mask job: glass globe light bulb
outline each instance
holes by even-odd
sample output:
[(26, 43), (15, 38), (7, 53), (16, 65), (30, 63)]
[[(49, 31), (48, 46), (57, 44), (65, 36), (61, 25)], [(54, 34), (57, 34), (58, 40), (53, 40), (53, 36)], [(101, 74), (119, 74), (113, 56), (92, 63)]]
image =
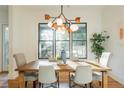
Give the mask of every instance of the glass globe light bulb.
[(58, 26), (59, 24), (59, 26), (63, 24), (63, 22), (61, 18), (57, 18), (56, 20)]
[(50, 27), (51, 28), (53, 24), (51, 21), (49, 22), (48, 23), (48, 27)]
[(78, 26), (76, 24), (72, 24), (70, 27), (71, 30), (73, 31), (77, 31), (78, 30)]

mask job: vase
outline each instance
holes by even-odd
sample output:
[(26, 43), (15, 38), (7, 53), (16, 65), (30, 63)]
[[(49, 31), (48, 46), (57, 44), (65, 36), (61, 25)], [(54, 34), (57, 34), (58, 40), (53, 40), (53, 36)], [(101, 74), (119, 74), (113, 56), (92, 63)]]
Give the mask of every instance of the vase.
[(62, 50), (61, 53), (61, 57), (64, 64), (66, 64), (66, 54), (65, 50)]

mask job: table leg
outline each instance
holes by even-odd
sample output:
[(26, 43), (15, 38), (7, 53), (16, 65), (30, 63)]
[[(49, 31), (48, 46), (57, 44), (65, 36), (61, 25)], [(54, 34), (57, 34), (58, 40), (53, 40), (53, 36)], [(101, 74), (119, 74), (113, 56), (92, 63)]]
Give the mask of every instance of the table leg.
[(60, 84), (59, 77), (59, 72), (57, 72), (57, 77), (58, 81), (57, 79), (58, 83), (57, 81), (58, 85), (58, 89), (59, 87), (59, 82)]
[(102, 74), (102, 88), (108, 88), (108, 76), (106, 71), (103, 71)]
[(71, 79), (70, 73), (69, 71), (69, 88), (71, 88), (71, 80), (70, 77)]
[(19, 88), (25, 88), (24, 75), (24, 73), (23, 72), (19, 72), (19, 76), (18, 80), (19, 84)]

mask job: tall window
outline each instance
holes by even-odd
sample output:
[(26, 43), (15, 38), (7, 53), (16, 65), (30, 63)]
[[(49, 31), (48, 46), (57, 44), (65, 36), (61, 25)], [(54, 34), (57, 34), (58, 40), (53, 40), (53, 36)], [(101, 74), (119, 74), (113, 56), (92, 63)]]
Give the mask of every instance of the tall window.
[(64, 48), (66, 51), (66, 57), (69, 58), (72, 56), (76, 56), (80, 58), (86, 58), (87, 56), (87, 27), (86, 23), (80, 23), (78, 24), (79, 28), (79, 30), (75, 32), (69, 33), (67, 32), (63, 34), (63, 33), (57, 31), (53, 31), (52, 29), (47, 26), (47, 23), (39, 23), (39, 32), (38, 47), (39, 45), (38, 50), (38, 57), (41, 58), (48, 58), (50, 56), (61, 56), (61, 50)]
[(86, 58), (87, 56), (87, 35), (86, 28), (87, 30), (86, 25), (87, 24), (78, 24), (79, 28), (78, 31), (71, 33), (73, 34), (72, 37), (72, 46), (73, 56), (77, 56), (79, 58)]
[(46, 24), (39, 24), (39, 50), (38, 48), (39, 52), (38, 50), (39, 58), (48, 58), (48, 55), (54, 55), (53, 49), (54, 51), (53, 45), (54, 47), (53, 42), (53, 36), (54, 38), (53, 30), (52, 30), (49, 28), (48, 28)]

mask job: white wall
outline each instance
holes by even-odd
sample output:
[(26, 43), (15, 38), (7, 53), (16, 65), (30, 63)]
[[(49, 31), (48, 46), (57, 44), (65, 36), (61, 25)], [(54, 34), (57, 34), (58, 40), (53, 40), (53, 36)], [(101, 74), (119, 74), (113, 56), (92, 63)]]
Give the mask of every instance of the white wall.
[[(10, 8), (9, 17), (12, 19), (9, 19), (9, 23), (11, 24), (11, 33), (14, 33), (10, 36), (12, 37), (11, 45), (12, 49), (11, 55), (13, 55), (15, 53), (21, 52), (25, 53), (26, 57), (28, 61), (35, 60), (38, 58), (38, 23), (41, 22), (48, 22), (44, 20), (44, 16), (45, 14), (49, 14), (52, 16), (58, 16), (60, 12), (60, 6), (10, 6), (11, 10)], [(71, 19), (73, 19), (77, 16), (81, 17), (82, 22), (87, 22), (87, 23), (88, 39), (93, 32), (97, 32), (101, 31), (101, 7), (99, 6), (64, 6), (64, 12), (65, 16)], [(88, 58), (93, 59), (95, 59), (94, 58), (93, 54), (90, 53), (90, 49), (89, 38), (88, 41)], [(15, 64), (12, 63), (15, 61), (11, 60), (10, 65), (11, 68), (13, 67), (15, 68)], [(11, 78), (15, 77), (11, 74), (10, 78)], [(15, 71), (9, 71), (12, 73)], [(15, 70), (13, 69), (11, 69), (11, 70)]]
[(120, 40), (119, 33), (120, 35), (119, 31), (121, 26), (124, 27), (124, 6), (105, 6), (105, 8), (103, 10), (102, 23), (103, 21), (103, 29), (109, 32), (110, 37), (108, 47), (107, 45), (107, 50), (112, 52), (111, 59), (109, 63), (109, 65), (112, 69), (112, 72), (110, 73), (113, 77), (114, 78), (124, 84), (124, 40), (122, 43)]
[(2, 24), (8, 24), (8, 7), (3, 5), (4, 6), (0, 6), (0, 71), (2, 70), (2, 66), (1, 68), (2, 64)]

